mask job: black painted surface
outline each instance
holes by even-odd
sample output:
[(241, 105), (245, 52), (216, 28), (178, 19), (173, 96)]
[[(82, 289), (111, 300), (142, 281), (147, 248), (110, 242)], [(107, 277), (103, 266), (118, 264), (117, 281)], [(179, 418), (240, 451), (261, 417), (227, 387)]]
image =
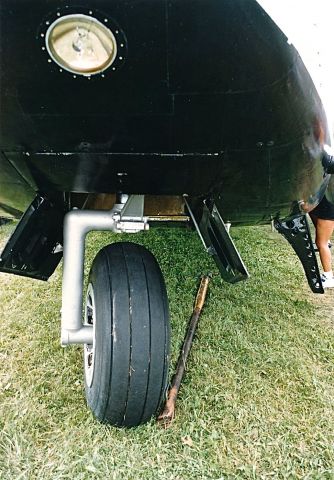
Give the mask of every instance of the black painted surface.
[[(213, 196), (225, 219), (250, 223), (266, 221), (272, 216), (285, 216), (300, 204), (307, 209), (317, 201), (325, 181), (321, 161), (323, 141), (328, 141), (326, 121), (320, 100), (308, 74), (294, 49), (288, 45), (285, 37), (254, 0), (95, 0), (73, 10), (73, 2), (50, 0), (0, 0), (0, 148), (13, 169), (10, 182), (0, 170), (0, 203), (21, 211), (22, 207), (12, 185), (22, 185), (29, 204), (33, 190), (50, 194), (56, 191), (111, 192), (121, 189), (127, 193), (176, 194), (188, 193), (193, 196)], [(113, 29), (118, 28), (124, 47), (119, 47), (122, 58), (116, 64), (116, 71), (106, 70), (104, 79), (98, 75), (89, 79), (62, 72), (54, 62), (49, 63), (47, 53), (42, 50), (47, 21), (55, 19), (58, 8), (61, 15), (69, 12), (88, 13), (90, 8), (98, 18), (108, 18)]]
[(275, 228), (285, 237), (292, 247), (302, 263), (309, 285), (313, 293), (324, 293), (324, 289), (322, 285), (321, 277), (315, 251), (313, 246), (313, 242), (306, 215), (302, 215), (286, 221), (275, 220)]
[(30, 205), (21, 219), (1, 254), (0, 261), (0, 271), (2, 272), (31, 277), (42, 280), (47, 280), (54, 271), (62, 257), (62, 250), (63, 236), (62, 227), (64, 212), (58, 209), (53, 203), (42, 197), (37, 196)]

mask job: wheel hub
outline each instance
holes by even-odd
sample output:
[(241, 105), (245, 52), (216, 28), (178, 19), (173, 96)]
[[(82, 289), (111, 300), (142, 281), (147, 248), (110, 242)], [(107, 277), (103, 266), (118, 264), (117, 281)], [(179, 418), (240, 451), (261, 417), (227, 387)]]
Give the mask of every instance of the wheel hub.
[(91, 387), (93, 379), (94, 372), (95, 354), (95, 322), (96, 318), (95, 305), (95, 300), (93, 287), (91, 283), (88, 286), (87, 290), (85, 306), (85, 311), (84, 324), (89, 326), (93, 326), (93, 344), (84, 344), (84, 371), (86, 383), (88, 387)]

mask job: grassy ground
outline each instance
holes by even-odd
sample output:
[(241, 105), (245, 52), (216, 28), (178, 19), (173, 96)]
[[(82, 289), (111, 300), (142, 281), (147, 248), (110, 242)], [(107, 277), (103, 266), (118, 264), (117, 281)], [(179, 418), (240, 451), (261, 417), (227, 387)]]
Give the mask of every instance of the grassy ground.
[[(200, 275), (212, 271), (214, 275), (178, 403), (177, 417), (171, 428), (165, 431), (153, 421), (131, 431), (103, 426), (94, 420), (85, 406), (83, 389), (81, 347), (62, 349), (59, 345), (59, 317), (61, 286), (61, 267), (47, 283), (0, 274), (0, 480), (25, 479), (175, 479), (334, 479), (334, 422), (333, 418), (334, 376), (333, 291), (318, 298), (309, 292), (298, 261), (284, 240), (267, 227), (232, 229), (232, 234), (252, 275), (250, 280), (234, 286), (222, 283), (210, 258), (206, 256), (195, 233), (181, 230), (152, 230), (147, 234), (140, 234), (130, 239), (149, 246), (156, 255), (165, 275), (171, 306), (173, 363), (176, 358), (191, 311)], [(94, 234), (89, 237), (89, 259), (103, 245), (115, 240), (114, 235)], [(0, 230), (2, 241), (8, 233), (8, 225)]]

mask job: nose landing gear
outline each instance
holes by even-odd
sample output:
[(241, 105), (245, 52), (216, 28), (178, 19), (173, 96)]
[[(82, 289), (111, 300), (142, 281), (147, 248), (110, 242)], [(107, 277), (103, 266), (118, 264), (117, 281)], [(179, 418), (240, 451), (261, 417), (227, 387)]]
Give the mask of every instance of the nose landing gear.
[(85, 388), (87, 403), (93, 413), (100, 421), (118, 426), (132, 427), (147, 421), (158, 412), (167, 388), (170, 334), (168, 300), (162, 273), (153, 255), (145, 247), (127, 242), (115, 243), (103, 248), (94, 259), (90, 272), (84, 309), (86, 314), (82, 322), (84, 246), (86, 234), (92, 230), (105, 230), (134, 232), (147, 229), (147, 219), (143, 217), (143, 199), (139, 196), (131, 196), (125, 205), (116, 204), (111, 211), (71, 211), (66, 216), (64, 226), (64, 252), (62, 318), (62, 345), (77, 343), (84, 345), (84, 366)]

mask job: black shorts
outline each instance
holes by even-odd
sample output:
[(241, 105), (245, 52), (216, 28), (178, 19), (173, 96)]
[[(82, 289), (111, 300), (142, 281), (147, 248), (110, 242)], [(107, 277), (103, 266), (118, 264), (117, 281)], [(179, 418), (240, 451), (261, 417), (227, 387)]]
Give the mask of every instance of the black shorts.
[(316, 208), (309, 213), (320, 219), (329, 220), (334, 220), (334, 204), (328, 201), (326, 197), (324, 196), (323, 198)]

